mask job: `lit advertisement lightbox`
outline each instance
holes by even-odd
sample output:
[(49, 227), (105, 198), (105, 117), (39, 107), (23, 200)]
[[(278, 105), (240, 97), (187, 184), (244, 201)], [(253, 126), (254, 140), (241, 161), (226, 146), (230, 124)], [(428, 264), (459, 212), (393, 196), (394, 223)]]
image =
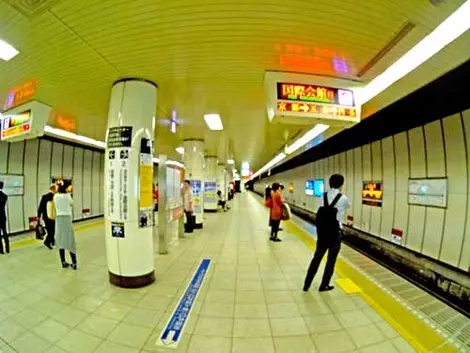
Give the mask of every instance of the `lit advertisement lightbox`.
[(305, 191), (306, 195), (311, 196), (315, 195), (314, 194), (314, 181), (312, 180), (307, 180), (306, 182)]
[(325, 184), (324, 179), (318, 179), (314, 180), (314, 195), (317, 197), (322, 197), (325, 192)]

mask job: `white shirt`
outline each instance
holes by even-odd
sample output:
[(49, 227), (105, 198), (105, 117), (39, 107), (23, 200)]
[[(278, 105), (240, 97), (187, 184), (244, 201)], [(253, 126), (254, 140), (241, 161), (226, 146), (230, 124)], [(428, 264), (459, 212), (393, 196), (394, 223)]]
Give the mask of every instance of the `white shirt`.
[(54, 197), (54, 201), (56, 213), (56, 216), (72, 216), (72, 208), (73, 202), (72, 198), (70, 194), (66, 193), (67, 194), (55, 194)]
[(183, 206), (185, 211), (189, 211), (192, 203), (193, 203), (193, 194), (191, 188), (186, 189), (188, 190), (184, 190), (183, 197)]
[[(334, 207), (338, 210), (337, 215), (337, 219), (341, 228), (342, 228), (342, 224), (344, 220), (345, 214), (350, 205), (349, 201), (346, 195), (343, 194)], [(331, 205), (335, 198), (340, 192), (338, 189), (331, 188), (327, 193), (328, 204)], [(324, 198), (323, 195), (320, 199), (320, 206), (321, 208), (324, 204)]]

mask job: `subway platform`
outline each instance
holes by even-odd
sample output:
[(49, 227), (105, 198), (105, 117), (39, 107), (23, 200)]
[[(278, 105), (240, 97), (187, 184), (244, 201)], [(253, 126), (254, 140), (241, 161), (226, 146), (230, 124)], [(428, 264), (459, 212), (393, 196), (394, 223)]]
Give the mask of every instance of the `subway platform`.
[[(281, 243), (269, 242), (268, 213), (257, 196), (246, 193), (236, 196), (229, 212), (205, 215), (204, 229), (185, 237), (172, 246), (168, 255), (155, 255), (156, 283), (144, 288), (129, 291), (109, 284), (106, 262), (103, 222), (98, 220), (77, 224), (76, 229), (79, 267), (77, 271), (61, 268), (57, 252), (49, 250), (37, 241), (21, 237), (13, 238), (12, 254), (0, 256), (0, 352), (49, 353), (137, 353), (141, 352), (236, 353), (319, 353), (348, 352), (381, 353), (412, 352), (459, 352), (457, 348), (437, 330), (415, 315), (350, 261), (354, 260), (371, 265), (369, 260), (344, 245), (335, 276), (335, 290), (325, 293), (317, 293), (319, 275), (309, 293), (302, 292), (303, 279), (315, 245), (313, 230), (297, 219), (284, 223)], [(211, 260), (178, 337), (173, 332), (171, 345), (162, 338), (203, 259)]]

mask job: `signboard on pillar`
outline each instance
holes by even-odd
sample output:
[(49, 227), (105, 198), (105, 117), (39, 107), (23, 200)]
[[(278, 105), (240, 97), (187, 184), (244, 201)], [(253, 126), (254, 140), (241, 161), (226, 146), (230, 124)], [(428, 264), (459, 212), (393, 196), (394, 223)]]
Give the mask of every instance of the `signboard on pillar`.
[(131, 145), (132, 127), (113, 127), (108, 130), (108, 137), (107, 141), (108, 153), (108, 177), (107, 179), (108, 183), (107, 187), (108, 193), (108, 216), (111, 221), (120, 222), (129, 220), (129, 197), (130, 181), (129, 177), (130, 171), (129, 158), (131, 150)]
[(140, 153), (139, 176), (139, 226), (140, 228), (153, 226), (153, 161), (151, 141), (145, 138), (141, 139)]
[(213, 181), (205, 181), (204, 186), (204, 209), (207, 210), (216, 210), (217, 208), (217, 182)]
[(194, 214), (197, 215), (202, 213), (202, 194), (201, 190), (202, 186), (202, 182), (199, 180), (192, 180), (190, 181), (193, 194), (194, 210)]

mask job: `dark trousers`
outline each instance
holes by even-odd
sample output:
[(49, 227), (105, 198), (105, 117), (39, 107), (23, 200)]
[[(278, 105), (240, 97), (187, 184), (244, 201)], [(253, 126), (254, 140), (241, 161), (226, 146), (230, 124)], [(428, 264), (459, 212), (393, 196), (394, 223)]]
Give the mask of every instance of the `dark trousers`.
[(326, 252), (328, 251), (327, 263), (323, 275), (323, 276), (320, 288), (321, 287), (329, 286), (331, 278), (333, 274), (336, 261), (340, 250), (341, 244), (341, 231), (338, 235), (334, 234), (325, 235), (321, 237), (319, 235), (318, 239), (315, 253), (313, 258), (308, 269), (307, 274), (305, 279), (304, 288), (308, 289), (310, 286), (318, 270), (320, 264)]
[(194, 213), (184, 210), (186, 216), (185, 231), (187, 233), (192, 233), (194, 229), (194, 220), (195, 218), (193, 214)]
[(44, 243), (47, 245), (54, 245), (55, 243), (55, 221), (53, 220), (45, 220), (45, 225), (47, 234)]
[[(63, 264), (66, 263), (65, 254), (65, 249), (59, 249), (59, 253), (61, 261)], [(70, 253), (71, 261), (72, 259), (72, 264), (77, 264), (77, 260), (76, 255), (75, 253)]]
[(2, 238), (5, 243), (5, 249), (7, 253), (10, 252), (9, 235), (8, 237), (7, 230), (6, 219), (0, 218), (0, 253), (4, 253)]
[(271, 230), (271, 238), (277, 238), (279, 230), (281, 220), (272, 220), (271, 218), (270, 222)]

